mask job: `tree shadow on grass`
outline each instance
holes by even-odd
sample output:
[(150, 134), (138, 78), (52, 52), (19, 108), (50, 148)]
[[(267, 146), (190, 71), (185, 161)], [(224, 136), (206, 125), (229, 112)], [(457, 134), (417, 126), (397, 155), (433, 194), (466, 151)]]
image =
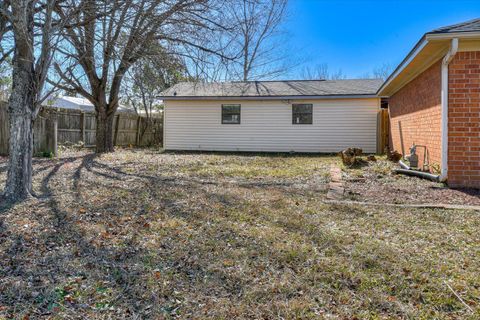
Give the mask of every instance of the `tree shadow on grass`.
[[(33, 172), (34, 177), (48, 170), (50, 170), (47, 176), (47, 181), (58, 172), (59, 169), (66, 164), (74, 162), (84, 157), (82, 156), (75, 157), (67, 157), (58, 159), (50, 160), (46, 160), (34, 159), (32, 163), (34, 167)], [(18, 201), (14, 201), (8, 200), (0, 193), (0, 214), (4, 213), (12, 208), (17, 204), (29, 199), (19, 199)], [(35, 198), (43, 199), (48, 198), (49, 194), (46, 195), (44, 186), (42, 184), (42, 193), (38, 193), (34, 191), (32, 195), (34, 199)], [(0, 168), (0, 173), (8, 171), (8, 164)]]
[[(134, 315), (139, 312), (142, 306), (135, 303), (141, 294), (132, 288), (140, 287), (132, 284), (125, 274), (127, 265), (134, 266), (145, 253), (143, 249), (135, 246), (124, 249), (99, 243), (96, 238), (90, 239), (85, 237), (85, 232), (76, 225), (80, 221), (66, 209), (61, 195), (51, 188), (51, 182), (57, 176), (64, 165), (81, 159), (81, 163), (74, 172), (73, 185), (78, 185), (82, 169), (87, 167), (95, 155), (85, 155), (87, 156), (65, 159), (56, 163), (42, 180), (41, 199), (48, 207), (46, 216), (32, 214), (31, 224), (39, 223), (43, 228), (34, 234), (14, 232), (4, 227), (2, 219), (0, 223), (0, 236), (10, 240), (9, 246), (3, 252), (1, 274), (3, 279), (16, 279), (13, 285), (0, 291), (0, 305), (8, 307), (11, 312), (10, 316), (18, 316), (17, 312), (24, 311), (24, 315), (47, 316), (58, 313), (60, 309), (68, 308), (72, 315), (78, 317), (85, 312), (91, 312), (92, 305), (76, 305), (74, 300), (67, 300), (73, 285), (71, 281), (87, 282), (95, 288), (95, 284), (115, 287), (115, 292), (121, 293), (121, 298), (129, 301), (126, 305), (131, 306), (131, 310), (122, 310), (127, 314)], [(101, 309), (103, 302), (95, 304)]]
[[(193, 192), (207, 193), (211, 201), (227, 206), (235, 203), (236, 199), (227, 199), (222, 195), (217, 195), (201, 189), (201, 181), (143, 174), (129, 174), (118, 168), (112, 168), (95, 161), (96, 155), (90, 154), (85, 156), (62, 159), (49, 166), (49, 171), (42, 179), (39, 200), (45, 211), (28, 212), (29, 224), (33, 225), (27, 233), (7, 226), (0, 220), (0, 237), (6, 239), (0, 258), (0, 275), (9, 287), (0, 287), (0, 304), (8, 310), (7, 316), (48, 317), (59, 313), (66, 317), (107, 313), (112, 317), (125, 315), (148, 318), (151, 311), (156, 316), (173, 311), (178, 308), (178, 299), (175, 295), (175, 285), (161, 286), (161, 291), (151, 295), (145, 276), (154, 272), (144, 263), (151, 255), (157, 268), (173, 271), (176, 277), (193, 286), (207, 277), (211, 279), (212, 284), (203, 284), (221, 296), (233, 293), (237, 294), (242, 290), (241, 280), (220, 270), (216, 271), (209, 270), (208, 259), (191, 259), (202, 249), (194, 246), (177, 253), (168, 240), (162, 240), (159, 248), (147, 248), (141, 241), (141, 235), (149, 220), (143, 211), (129, 214), (122, 212), (121, 204), (111, 201), (106, 208), (90, 203), (92, 199), (84, 199), (82, 188), (88, 188), (93, 176), (110, 181), (120, 181), (128, 176), (143, 180), (150, 186), (145, 191), (153, 197), (161, 196), (157, 189), (180, 188)], [(203, 216), (179, 201), (172, 202), (169, 197), (157, 199), (164, 213), (193, 228)], [(71, 190), (64, 190), (53, 180), (65, 181), (65, 166), (75, 164), (75, 168), (66, 175), (71, 177)], [(71, 206), (79, 208), (88, 204), (93, 209), (81, 214)], [(124, 217), (129, 219), (123, 230), (115, 225), (122, 223)], [(76, 302), (82, 294), (89, 296), (88, 301)], [(134, 196), (141, 191), (132, 187), (130, 195)], [(97, 232), (90, 230), (95, 226), (105, 226)], [(111, 306), (120, 306), (122, 310), (110, 311)], [(125, 230), (126, 236), (119, 236)], [(146, 203), (138, 203), (139, 208)], [(183, 241), (180, 237), (174, 241)], [(82, 285), (90, 289), (81, 289)]]
[[(100, 318), (140, 318), (177, 317), (182, 308), (194, 310), (201, 304), (211, 304), (219, 299), (227, 299), (233, 308), (240, 303), (245, 303), (243, 295), (252, 284), (252, 279), (227, 266), (236, 262), (234, 254), (228, 255), (234, 248), (254, 273), (257, 265), (274, 267), (278, 278), (285, 269), (294, 269), (296, 261), (289, 260), (288, 253), (272, 248), (270, 241), (233, 224), (236, 219), (251, 220), (255, 230), (269, 218), (275, 230), (298, 234), (313, 239), (313, 235), (302, 233), (301, 223), (293, 223), (262, 214), (260, 208), (248, 204), (244, 195), (226, 189), (223, 181), (205, 180), (192, 176), (177, 175), (167, 171), (146, 172), (141, 170), (130, 172), (121, 165), (106, 165), (94, 154), (59, 161), (51, 165), (41, 181), (41, 209), (28, 215), (29, 233), (9, 226), (0, 227), (0, 236), (7, 239), (0, 253), (0, 275), (9, 286), (0, 289), (0, 305), (6, 306), (11, 313), (23, 315), (29, 313), (31, 317)], [(253, 192), (260, 190), (267, 193), (271, 185), (247, 185), (233, 184)], [(259, 297), (266, 304), (282, 292)], [(294, 297), (281, 296), (278, 300), (284, 301)]]

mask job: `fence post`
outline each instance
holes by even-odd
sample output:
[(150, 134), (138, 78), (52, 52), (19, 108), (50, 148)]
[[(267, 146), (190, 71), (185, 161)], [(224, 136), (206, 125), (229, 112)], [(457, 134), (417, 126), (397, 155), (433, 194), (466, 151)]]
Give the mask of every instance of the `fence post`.
[(136, 146), (139, 146), (140, 142), (140, 132), (141, 118), (142, 117), (138, 116), (136, 126), (137, 126), (136, 129), (136, 141), (135, 139), (136, 143)]
[(85, 112), (82, 111), (80, 115), (81, 134), (81, 138), (85, 147), (86, 144), (86, 121)]
[(117, 143), (117, 139), (119, 128), (120, 118), (120, 114), (118, 114), (116, 118), (115, 130), (114, 134), (113, 143), (115, 147)]
[(58, 155), (58, 110), (51, 110), (45, 113), (46, 121), (46, 130), (47, 128), (45, 135), (47, 148), (49, 152), (53, 152), (54, 156), (57, 157)]
[(383, 154), (389, 142), (389, 117), (388, 110), (384, 109), (382, 109), (378, 112), (377, 117), (377, 153), (379, 154)]
[(58, 155), (58, 116), (56, 116), (54, 117), (53, 130), (53, 142), (54, 154), (56, 158)]
[(381, 150), (382, 140), (383, 139), (382, 134), (382, 114), (382, 110), (379, 110), (377, 113), (377, 142), (376, 149), (378, 155), (382, 154)]

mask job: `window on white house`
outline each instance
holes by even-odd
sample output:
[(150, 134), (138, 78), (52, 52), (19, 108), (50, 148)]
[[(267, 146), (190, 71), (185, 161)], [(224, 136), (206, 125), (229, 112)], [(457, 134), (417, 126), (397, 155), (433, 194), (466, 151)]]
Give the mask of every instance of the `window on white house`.
[(222, 105), (222, 124), (240, 124), (241, 105), (235, 104), (231, 104), (227, 105)]
[(292, 124), (312, 124), (313, 122), (313, 105), (311, 104), (293, 104), (292, 107)]

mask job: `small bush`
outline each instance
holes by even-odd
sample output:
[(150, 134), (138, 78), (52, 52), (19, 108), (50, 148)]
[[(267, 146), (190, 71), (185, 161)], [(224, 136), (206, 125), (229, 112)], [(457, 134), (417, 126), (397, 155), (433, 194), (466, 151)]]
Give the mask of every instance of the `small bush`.
[(54, 158), (55, 156), (56, 155), (52, 152), (50, 151), (43, 151), (38, 153), (37, 152), (36, 157), (49, 158)]

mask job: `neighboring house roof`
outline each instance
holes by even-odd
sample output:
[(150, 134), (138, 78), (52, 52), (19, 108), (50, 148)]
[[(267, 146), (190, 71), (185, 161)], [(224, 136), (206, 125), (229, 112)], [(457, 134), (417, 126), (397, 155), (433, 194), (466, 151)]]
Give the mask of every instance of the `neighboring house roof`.
[(381, 79), (350, 79), (348, 80), (301, 80), (267, 81), (229, 82), (207, 83), (184, 82), (177, 84), (163, 92), (163, 100), (181, 99), (202, 99), (245, 98), (294, 98), (317, 97), (341, 97), (374, 96), (383, 82)]
[(451, 39), (456, 38), (463, 40), (460, 44), (466, 48), (469, 46), (476, 45), (474, 42), (480, 40), (480, 18), (439, 28), (426, 33), (423, 36), (417, 43), (410, 52), (383, 84), (378, 91), (378, 96), (391, 96), (399, 90), (405, 85), (445, 55), (449, 49)]
[[(52, 107), (59, 108), (68, 109), (79, 110), (87, 112), (94, 112), (95, 110), (94, 106), (89, 100), (85, 98), (65, 96), (56, 97), (47, 100), (47, 105)], [(117, 110), (117, 112), (131, 113), (136, 112), (130, 108), (126, 107), (127, 106), (120, 105)]]

